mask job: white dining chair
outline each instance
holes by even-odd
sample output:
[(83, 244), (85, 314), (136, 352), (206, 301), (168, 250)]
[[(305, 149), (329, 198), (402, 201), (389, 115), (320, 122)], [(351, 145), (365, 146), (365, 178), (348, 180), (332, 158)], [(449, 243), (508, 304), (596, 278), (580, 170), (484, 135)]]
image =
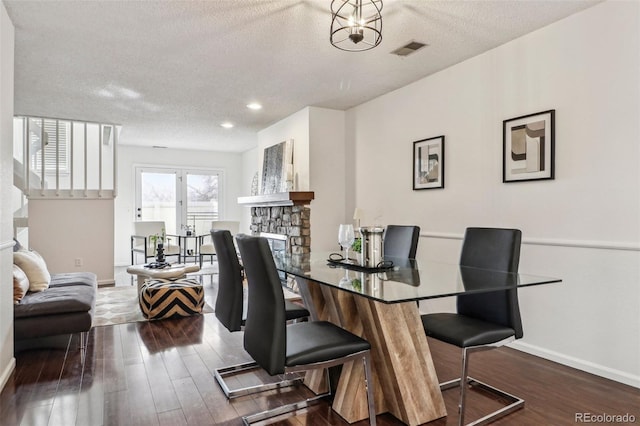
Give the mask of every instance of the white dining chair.
[(178, 239), (177, 237), (166, 234), (166, 227), (164, 221), (134, 221), (133, 226), (134, 230), (131, 236), (131, 264), (135, 265), (136, 253), (141, 253), (144, 257), (144, 264), (150, 258), (154, 258), (156, 255), (157, 240), (154, 236), (165, 236), (164, 247), (164, 256), (178, 256), (178, 260), (181, 252)]
[[(205, 235), (202, 240), (201, 244), (199, 248), (199, 261), (200, 267), (202, 267), (203, 261), (203, 256), (209, 256), (212, 263), (213, 261), (213, 257), (216, 253), (215, 248), (210, 235)], [(211, 221), (211, 230), (229, 230), (232, 236), (238, 235), (240, 222), (238, 221)]]

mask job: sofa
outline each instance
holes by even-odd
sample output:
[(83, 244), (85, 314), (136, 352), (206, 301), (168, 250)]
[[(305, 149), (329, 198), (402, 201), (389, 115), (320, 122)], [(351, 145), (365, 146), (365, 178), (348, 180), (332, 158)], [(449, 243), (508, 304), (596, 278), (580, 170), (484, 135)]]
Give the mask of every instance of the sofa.
[(43, 258), (36, 251), (23, 249), (16, 240), (14, 248), (13, 283), (14, 295), (14, 338), (16, 342), (24, 342), (34, 339), (81, 333), (80, 346), (84, 348), (85, 333), (91, 330), (97, 295), (97, 276), (90, 272), (79, 272), (50, 274)]
[(88, 272), (73, 272), (75, 273), (52, 274), (48, 288), (42, 291), (26, 293), (20, 302), (14, 305), (14, 336), (15, 340), (31, 339), (56, 335), (87, 332), (91, 329), (95, 307), (97, 291), (97, 278), (95, 274)]

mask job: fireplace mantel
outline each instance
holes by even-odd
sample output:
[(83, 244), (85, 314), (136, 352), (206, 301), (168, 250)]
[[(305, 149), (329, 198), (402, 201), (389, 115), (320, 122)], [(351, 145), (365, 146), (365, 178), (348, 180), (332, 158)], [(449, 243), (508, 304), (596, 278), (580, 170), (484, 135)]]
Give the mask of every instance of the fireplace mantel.
[(308, 205), (314, 198), (314, 192), (310, 191), (291, 191), (289, 192), (240, 197), (237, 200), (238, 204), (250, 207), (262, 207), (283, 206)]

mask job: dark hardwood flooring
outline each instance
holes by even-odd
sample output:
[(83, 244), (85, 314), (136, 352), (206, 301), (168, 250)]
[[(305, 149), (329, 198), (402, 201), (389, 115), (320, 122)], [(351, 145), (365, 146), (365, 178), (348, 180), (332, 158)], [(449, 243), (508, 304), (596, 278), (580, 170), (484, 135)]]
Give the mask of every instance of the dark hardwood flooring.
[[(213, 368), (251, 360), (242, 348), (242, 332), (230, 333), (220, 325), (212, 313), (203, 316), (97, 327), (90, 332), (85, 360), (77, 348), (77, 335), (58, 340), (58, 349), (52, 342), (45, 348), (25, 350), (16, 354), (17, 365), (0, 397), (0, 424), (4, 426), (23, 425), (85, 426), (94, 425), (240, 425), (241, 416), (309, 396), (310, 392), (303, 387), (263, 393), (227, 401), (212, 375)], [(620, 415), (629, 414), (640, 424), (640, 390), (507, 348), (472, 354), (470, 370), (473, 376), (524, 398), (526, 407), (494, 423), (498, 425), (568, 425), (576, 423), (576, 413)], [(457, 377), (461, 361), (460, 350), (430, 338), (429, 342), (439, 378), (443, 381)], [(345, 421), (332, 412), (328, 404), (322, 404), (278, 423), (285, 425), (347, 425)], [(469, 394), (466, 418), (471, 421), (501, 406), (501, 402), (475, 391)], [(448, 416), (428, 424), (439, 426), (457, 424), (457, 389), (444, 392)], [(216, 281), (205, 276), (205, 287), (209, 303), (214, 306)], [(246, 384), (269, 378), (259, 374), (235, 378), (236, 383)], [(401, 424), (389, 414), (377, 416), (381, 426)], [(130, 285), (126, 275), (117, 284)]]

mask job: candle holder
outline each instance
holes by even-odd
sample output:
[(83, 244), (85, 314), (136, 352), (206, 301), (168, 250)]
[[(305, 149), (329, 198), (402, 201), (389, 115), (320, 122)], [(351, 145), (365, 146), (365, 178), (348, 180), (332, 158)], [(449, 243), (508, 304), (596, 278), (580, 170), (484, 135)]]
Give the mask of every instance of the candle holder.
[(156, 253), (157, 253), (156, 258), (156, 262), (160, 263), (164, 263), (165, 261), (164, 251), (164, 247), (163, 243), (158, 243)]

